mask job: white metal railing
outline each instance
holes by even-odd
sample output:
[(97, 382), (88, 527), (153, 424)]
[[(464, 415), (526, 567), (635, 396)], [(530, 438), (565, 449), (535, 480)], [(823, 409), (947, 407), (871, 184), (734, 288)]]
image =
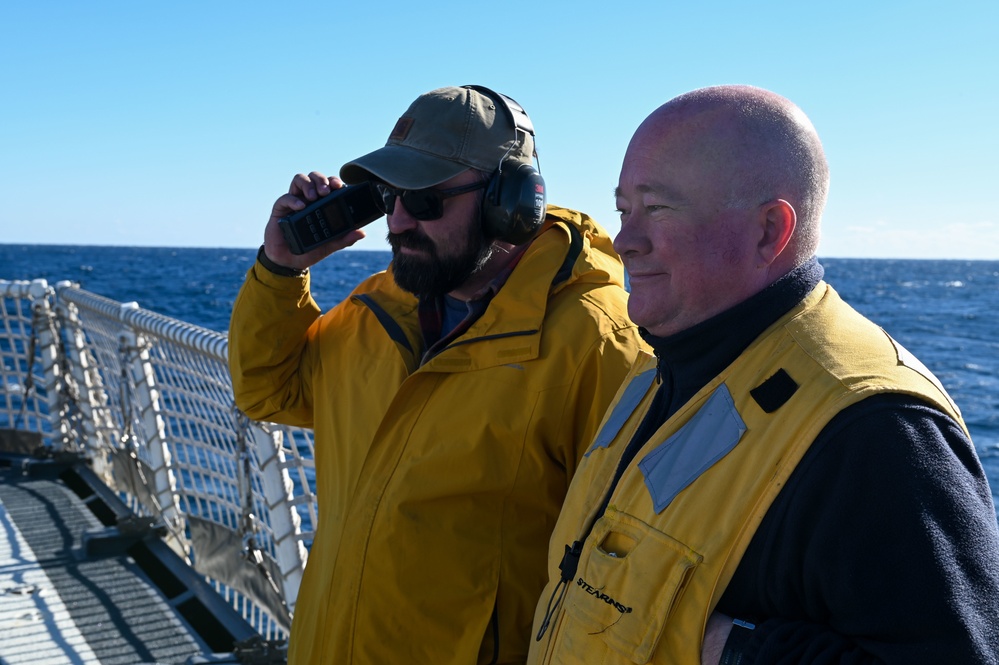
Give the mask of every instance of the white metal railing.
[(171, 546), (201, 572), (266, 639), (279, 639), (287, 636), (316, 519), (312, 431), (251, 421), (234, 407), (227, 363), (227, 336), (85, 291), (65, 281), (50, 287), (43, 279), (30, 282), (0, 280), (0, 429), (38, 432), (47, 451), (77, 453), (140, 514), (156, 517), (167, 527)]

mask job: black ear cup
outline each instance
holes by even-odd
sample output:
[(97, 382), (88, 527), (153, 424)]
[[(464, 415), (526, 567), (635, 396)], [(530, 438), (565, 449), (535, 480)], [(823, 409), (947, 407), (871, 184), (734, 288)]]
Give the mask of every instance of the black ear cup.
[[(505, 157), (491, 178), (482, 204), (482, 219), (484, 231), (488, 237), (517, 245), (530, 241), (543, 224), (546, 214), (546, 199), (545, 184), (541, 174), (530, 164)], [(521, 135), (534, 137), (533, 123), (519, 103), (507, 96), (482, 86), (469, 85), (463, 87), (475, 90), (494, 100), (504, 109), (514, 131), (514, 136), (523, 148)]]
[(543, 223), (546, 213), (546, 196), (544, 179), (532, 165), (507, 158), (492, 177), (487, 187), (482, 206), (482, 222), (485, 233), (489, 237), (516, 245), (524, 244), (532, 239)]

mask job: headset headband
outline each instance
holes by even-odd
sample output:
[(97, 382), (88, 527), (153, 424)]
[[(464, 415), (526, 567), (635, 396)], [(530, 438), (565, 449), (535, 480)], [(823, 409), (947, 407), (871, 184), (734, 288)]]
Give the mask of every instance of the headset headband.
[(483, 94), (499, 102), (505, 108), (507, 115), (515, 129), (515, 138), (518, 144), (523, 145), (523, 140), (519, 138), (518, 130), (530, 135), (535, 141), (532, 157), (537, 158), (536, 137), (532, 121), (520, 104), (508, 96), (480, 85), (466, 85), (462, 88), (474, 90)]

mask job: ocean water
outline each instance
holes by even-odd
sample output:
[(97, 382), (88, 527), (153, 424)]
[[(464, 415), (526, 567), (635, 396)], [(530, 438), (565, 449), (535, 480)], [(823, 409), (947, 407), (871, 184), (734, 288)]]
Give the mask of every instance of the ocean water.
[[(971, 432), (999, 506), (999, 261), (823, 259), (827, 280), (853, 306), (880, 325), (928, 366), (939, 378), (960, 407)], [(245, 274), (255, 258), (256, 249), (228, 249), (18, 245), (0, 244), (0, 280), (46, 278), (51, 284), (67, 279), (90, 291), (124, 302), (136, 301), (141, 307), (220, 332), (227, 331), (232, 305)], [(389, 251), (346, 251), (334, 255), (312, 269), (313, 297), (326, 310), (347, 296), (355, 284), (368, 275), (389, 265)]]
[[(26, 245), (0, 245), (0, 279), (46, 279), (50, 285), (64, 280), (76, 283), (82, 288), (121, 302), (137, 302), (140, 307), (220, 332), (227, 332), (233, 303), (246, 273), (255, 260), (257, 249), (231, 249)], [(336, 254), (312, 269), (313, 296), (322, 308), (331, 307), (344, 298), (362, 278), (387, 266), (391, 258), (389, 251), (350, 251)]]

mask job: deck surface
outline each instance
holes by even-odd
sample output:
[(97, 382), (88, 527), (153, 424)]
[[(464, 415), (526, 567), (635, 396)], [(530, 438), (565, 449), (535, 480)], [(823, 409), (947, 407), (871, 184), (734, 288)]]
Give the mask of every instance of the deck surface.
[(65, 469), (56, 464), (50, 469), (35, 464), (28, 474), (22, 464), (5, 457), (0, 458), (0, 665), (31, 664), (106, 664), (236, 662), (221, 658), (192, 627), (179, 608), (191, 593), (180, 591), (179, 598), (169, 598), (134, 557), (135, 549), (118, 551), (114, 545), (95, 547), (91, 536), (109, 531), (92, 509), (92, 499), (82, 500), (75, 482), (66, 483)]

